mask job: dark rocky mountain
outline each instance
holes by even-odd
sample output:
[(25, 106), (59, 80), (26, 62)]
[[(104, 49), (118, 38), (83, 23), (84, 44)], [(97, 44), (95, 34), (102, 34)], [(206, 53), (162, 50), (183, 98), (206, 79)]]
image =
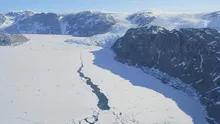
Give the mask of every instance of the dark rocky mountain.
[(19, 35), (14, 34), (10, 35), (11, 34), (0, 33), (0, 46), (16, 45), (18, 45), (28, 41), (29, 39), (22, 35), (17, 34)]
[(98, 34), (102, 34), (108, 32), (111, 27), (116, 24), (115, 18), (106, 13), (96, 12), (87, 11), (83, 11), (75, 14), (70, 14), (63, 17), (61, 21), (62, 21), (63, 26), (64, 30), (68, 34), (75, 36), (90, 36)]
[(17, 17), (23, 15), (30, 15), (28, 16), (35, 14), (34, 12), (26, 10), (26, 11), (10, 12), (9, 12), (5, 14), (6, 16)]
[[(17, 22), (10, 26), (5, 29), (4, 28), (4, 32), (10, 33), (13, 34), (25, 33), (26, 34), (59, 34), (61, 33), (59, 21), (59, 17), (56, 14), (52, 13), (38, 13), (40, 14), (35, 14), (32, 16), (28, 16), (22, 19), (19, 19)], [(19, 18), (22, 18), (24, 16), (19, 16)]]
[(158, 69), (162, 72), (164, 72), (174, 77), (176, 77), (195, 88), (199, 95), (201, 95), (200, 100), (206, 107), (208, 114), (207, 120), (211, 123), (215, 122), (220, 123), (220, 33), (213, 29), (205, 28), (197, 29), (189, 28), (169, 31), (161, 27), (155, 26), (145, 27), (129, 29), (125, 35), (116, 41), (112, 48), (116, 54), (116, 60), (133, 65), (141, 67), (146, 67)]
[(22, 11), (18, 12), (9, 12), (4, 15), (6, 16), (15, 18), (14, 19), (14, 23), (15, 23), (24, 19), (35, 14), (34, 12), (30, 11)]
[[(112, 26), (116, 24), (115, 20), (111, 15), (107, 13), (97, 12), (85, 11), (73, 14), (61, 15), (53, 13), (34, 13), (30, 11), (26, 11), (22, 12), (10, 12), (5, 14), (5, 16), (7, 16), (13, 19), (13, 24), (3, 29), (2, 30), (7, 33), (14, 34), (22, 34), (20, 33), (29, 34), (67, 34), (75, 36), (90, 36), (98, 34), (102, 34), (108, 32)], [(6, 20), (1, 19), (1, 15), (0, 18), (0, 23)]]
[(148, 24), (149, 24), (157, 18), (151, 14), (154, 14), (151, 12), (137, 12), (139, 13), (135, 13), (129, 16), (128, 16), (127, 20), (128, 20), (133, 24), (137, 24), (139, 26), (144, 26)]

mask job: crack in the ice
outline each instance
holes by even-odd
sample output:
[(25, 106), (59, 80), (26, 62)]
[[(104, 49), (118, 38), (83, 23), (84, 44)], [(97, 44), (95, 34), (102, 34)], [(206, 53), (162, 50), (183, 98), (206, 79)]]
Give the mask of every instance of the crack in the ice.
[[(81, 65), (77, 72), (79, 73), (79, 75), (81, 78), (86, 80), (86, 84), (90, 86), (92, 88), (92, 92), (98, 97), (98, 103), (97, 105), (100, 110), (110, 110), (110, 107), (108, 105), (108, 99), (105, 95), (105, 94), (101, 92), (99, 87), (93, 83), (90, 77), (85, 76), (85, 75), (82, 71), (82, 70), (84, 66), (83, 61), (82, 54), (82, 52), (80, 56), (81, 64)], [(115, 124), (125, 124), (129, 122), (133, 124), (139, 124), (139, 121), (137, 121), (132, 112), (132, 119), (128, 116), (126, 114), (118, 113), (111, 111), (115, 118)], [(93, 111), (93, 114), (91, 116), (83, 118), (83, 119), (77, 121), (73, 120), (72, 119), (72, 124), (80, 124), (85, 123), (92, 124), (96, 124), (99, 120), (100, 111)], [(114, 110), (114, 107), (113, 108)]]
[[(122, 112), (118, 112), (120, 113), (114, 111), (110, 111), (110, 113), (112, 113), (115, 119), (114, 120), (112, 123), (115, 124), (129, 124), (127, 123), (132, 124), (141, 124), (140, 122), (136, 120), (132, 112), (132, 118), (125, 114), (122, 114)], [(101, 113), (101, 111), (93, 111), (93, 114), (77, 121), (74, 120), (74, 119), (70, 122), (65, 124), (86, 124), (84, 123), (91, 124), (96, 124), (99, 120), (99, 116)], [(106, 120), (106, 122), (109, 121), (111, 120)]]
[(89, 124), (96, 124), (94, 123), (98, 122), (99, 113), (96, 114), (98, 115), (94, 115), (92, 116), (93, 122), (89, 122), (89, 119), (88, 121), (89, 118), (85, 118), (84, 120)]
[[(74, 119), (71, 121), (71, 124), (83, 124), (81, 123), (95, 124), (97, 121), (98, 123), (99, 117), (99, 112), (93, 111), (93, 113), (92, 117), (86, 117), (81, 120), (75, 121)], [(70, 124), (70, 123), (66, 123), (69, 124)]]
[(84, 75), (83, 71), (82, 73), (82, 68), (85, 66), (83, 65), (82, 52), (80, 58), (81, 62), (81, 66), (78, 70), (77, 72), (79, 73), (80, 77), (84, 78), (86, 80), (86, 84), (90, 86), (92, 88), (92, 92), (97, 96), (99, 100), (97, 105), (99, 109), (104, 110), (110, 110), (110, 108), (108, 104), (108, 99), (105, 95), (105, 94), (101, 92), (99, 87), (92, 82), (91, 78), (88, 77)]
[(132, 124), (130, 123), (135, 124), (140, 124), (140, 122), (136, 120), (133, 114), (133, 111), (132, 114), (132, 118), (131, 118), (127, 115), (126, 114), (122, 114), (121, 111), (119, 114), (113, 111), (112, 113), (115, 117), (115, 122), (113, 123), (118, 124), (125, 124), (129, 123)]

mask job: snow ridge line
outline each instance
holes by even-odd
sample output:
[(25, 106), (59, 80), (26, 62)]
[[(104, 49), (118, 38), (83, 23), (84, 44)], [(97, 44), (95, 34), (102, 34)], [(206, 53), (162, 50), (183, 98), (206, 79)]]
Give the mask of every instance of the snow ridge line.
[(99, 87), (92, 82), (91, 78), (88, 77), (84, 75), (84, 72), (83, 74), (82, 70), (84, 66), (83, 63), (82, 54), (81, 52), (80, 58), (81, 62), (81, 66), (78, 70), (77, 72), (78, 72), (80, 77), (85, 79), (86, 80), (86, 84), (90, 86), (91, 87), (93, 91), (92, 92), (97, 96), (99, 100), (97, 105), (99, 109), (104, 110), (110, 110), (110, 107), (108, 105), (108, 99), (105, 95), (105, 94), (101, 92)]

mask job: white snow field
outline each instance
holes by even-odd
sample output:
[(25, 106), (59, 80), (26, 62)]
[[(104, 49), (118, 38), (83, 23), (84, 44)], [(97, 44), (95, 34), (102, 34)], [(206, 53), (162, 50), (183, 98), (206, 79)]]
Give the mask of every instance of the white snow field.
[[(3, 124), (194, 124), (207, 124), (206, 119), (206, 111), (199, 101), (183, 92), (163, 84), (157, 79), (142, 72), (140, 69), (122, 64), (115, 61), (113, 52), (109, 49), (95, 46), (91, 46), (76, 44), (70, 44), (64, 41), (72, 36), (40, 35), (24, 35), (32, 40), (19, 46), (0, 47), (0, 51), (1, 55), (0, 60), (0, 123)], [(101, 109), (98, 105), (100, 94), (108, 99), (101, 105), (108, 105), (111, 109)], [(88, 84), (89, 77), (91, 82)]]

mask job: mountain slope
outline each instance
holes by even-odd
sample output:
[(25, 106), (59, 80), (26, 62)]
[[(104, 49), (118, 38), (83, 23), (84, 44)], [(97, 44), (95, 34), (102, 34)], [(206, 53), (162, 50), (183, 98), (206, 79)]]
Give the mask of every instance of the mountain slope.
[(69, 34), (75, 36), (92, 36), (98, 34), (102, 34), (108, 32), (112, 26), (116, 24), (116, 22), (114, 18), (110, 15), (106, 13), (96, 12), (87, 11), (83, 11), (75, 14), (69, 14), (65, 16), (61, 19), (63, 31), (63, 34)]
[(165, 12), (153, 10), (145, 10), (133, 14), (129, 16), (128, 20), (129, 20), (133, 23), (137, 24), (139, 26), (151, 26), (149, 25), (159, 26), (163, 27), (169, 30), (183, 28), (203, 28), (207, 27), (212, 28), (218, 30), (220, 30), (219, 27), (219, 16), (220, 18), (219, 12), (203, 13), (183, 13)]
[(24, 18), (20, 19), (11, 26), (8, 27), (4, 29), (4, 32), (16, 34), (22, 33), (25, 34), (58, 34), (62, 33), (60, 31), (59, 18), (56, 14), (50, 13), (44, 14), (46, 13), (41, 13), (39, 14), (35, 14), (32, 16), (31, 16)]
[(218, 12), (215, 12), (207, 14), (202, 18), (207, 19), (210, 21), (208, 25), (208, 27), (215, 29), (219, 31), (220, 31), (220, 24), (219, 26), (220, 18), (220, 11), (216, 11)]
[(220, 113), (219, 106), (218, 102), (220, 101), (220, 91), (219, 87), (220, 77), (220, 34), (216, 30), (207, 28), (199, 29), (188, 28), (176, 30), (169, 31), (164, 28), (156, 26), (152, 26), (148, 27), (143, 27), (134, 29), (130, 29), (122, 38), (118, 39), (112, 48), (117, 55), (116, 59), (124, 63), (128, 63), (135, 66), (140, 67), (145, 67), (157, 69), (170, 75), (176, 77), (194, 87), (201, 96), (201, 100), (206, 106), (209, 116), (215, 119), (219, 123)]

